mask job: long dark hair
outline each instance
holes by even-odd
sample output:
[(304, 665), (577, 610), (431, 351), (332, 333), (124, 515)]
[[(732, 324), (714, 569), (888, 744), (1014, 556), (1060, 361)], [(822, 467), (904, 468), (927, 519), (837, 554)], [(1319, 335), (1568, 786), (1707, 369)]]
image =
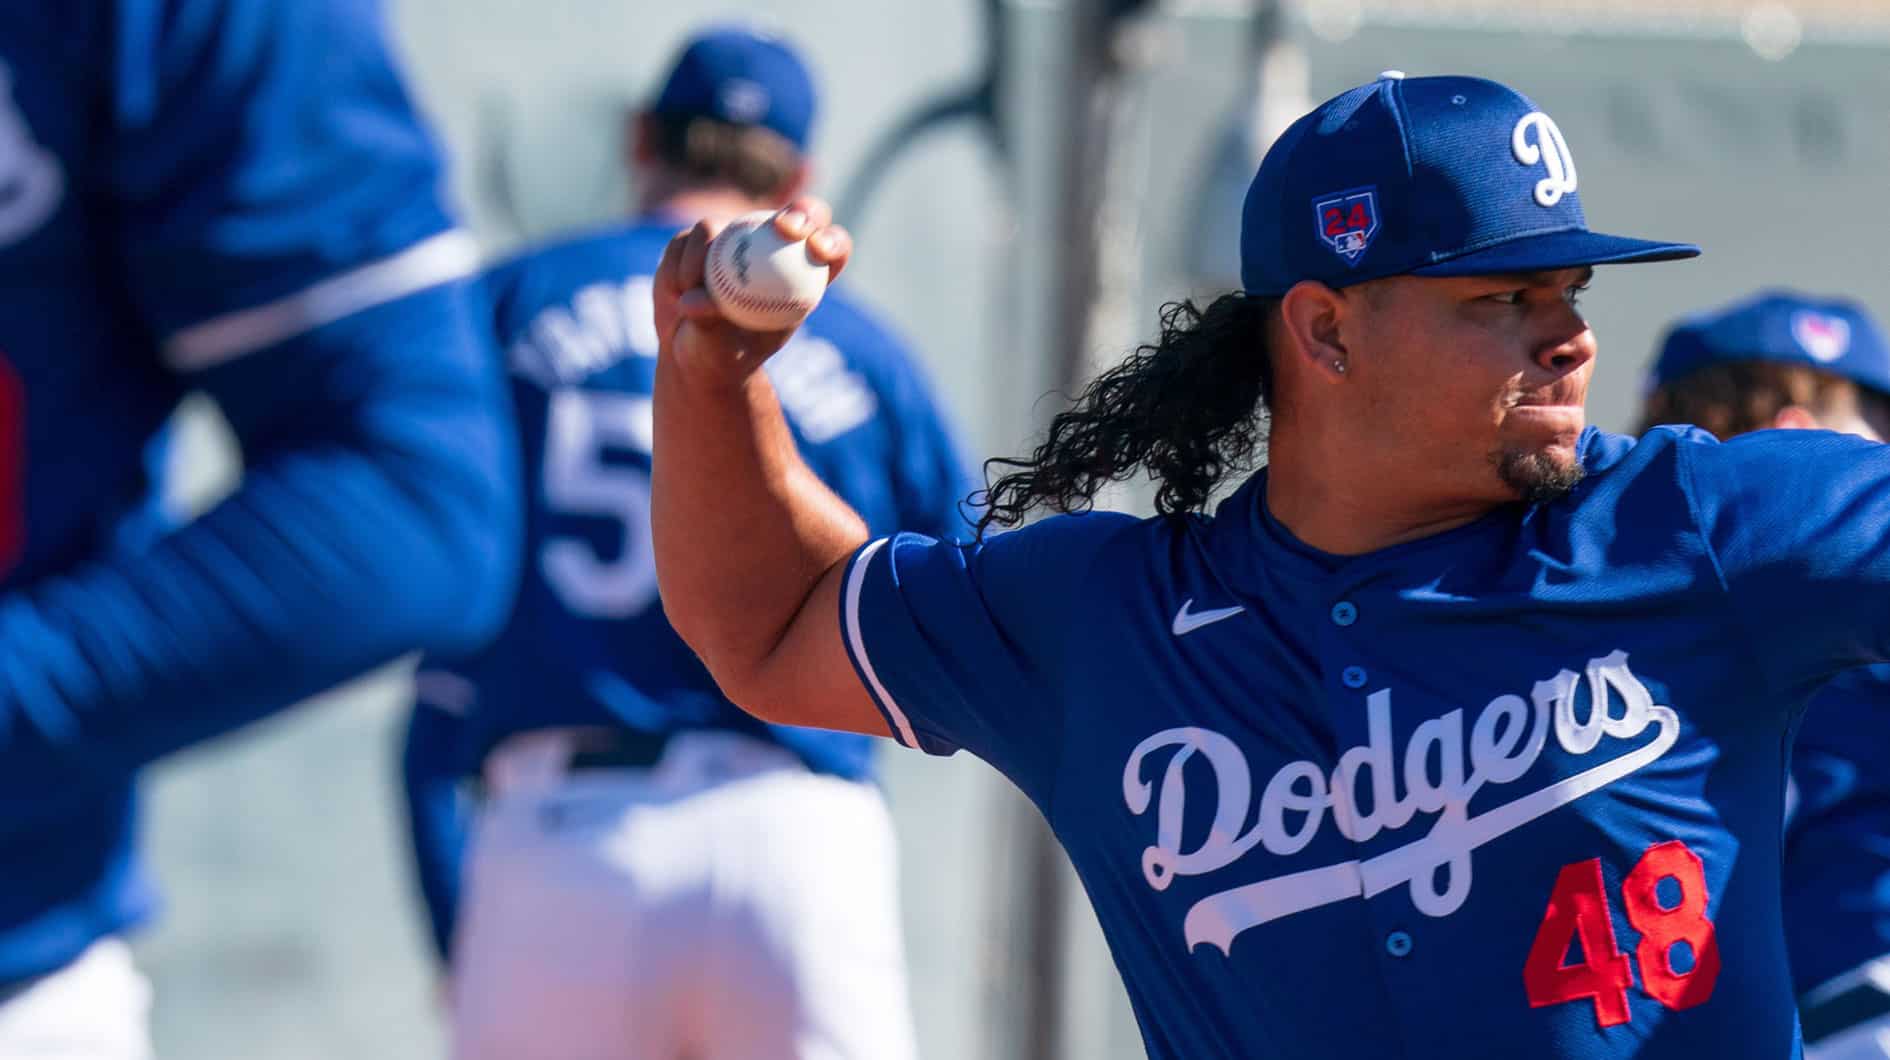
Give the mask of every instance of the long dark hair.
[(1044, 439), (1029, 458), (995, 458), (985, 463), (988, 485), (976, 530), (981, 538), (990, 526), (1014, 527), (1036, 507), (1058, 512), (1087, 511), (1101, 486), (1129, 478), (1139, 467), (1160, 484), (1154, 502), (1161, 515), (1176, 515), (1201, 509), (1228, 472), (1250, 470), (1266, 436), (1273, 378), (1264, 325), (1276, 302), (1232, 292), (1202, 307), (1187, 299), (1162, 307), (1160, 336), (1096, 378), (1070, 408), (1054, 417)]

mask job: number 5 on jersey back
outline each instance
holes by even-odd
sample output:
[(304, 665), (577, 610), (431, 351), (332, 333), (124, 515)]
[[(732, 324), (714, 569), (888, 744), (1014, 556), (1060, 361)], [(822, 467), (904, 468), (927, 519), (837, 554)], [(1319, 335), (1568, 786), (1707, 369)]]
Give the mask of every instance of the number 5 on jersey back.
[(641, 468), (605, 461), (607, 449), (649, 454), (653, 431), (649, 396), (568, 388), (550, 392), (541, 489), (547, 506), (556, 512), (605, 520), (617, 526), (619, 544), (614, 557), (602, 556), (590, 542), (574, 536), (551, 536), (540, 549), (540, 570), (566, 607), (587, 618), (618, 619), (638, 614), (657, 600), (655, 561), (649, 534), (650, 512), (649, 474)]

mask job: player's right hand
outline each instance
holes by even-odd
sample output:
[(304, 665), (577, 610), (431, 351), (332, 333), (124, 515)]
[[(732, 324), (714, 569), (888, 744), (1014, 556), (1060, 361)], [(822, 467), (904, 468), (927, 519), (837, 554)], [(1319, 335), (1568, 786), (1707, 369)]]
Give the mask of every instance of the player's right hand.
[[(725, 219), (705, 219), (672, 239), (654, 277), (655, 322), (659, 339), (659, 356), (670, 359), (694, 385), (739, 385), (786, 342), (796, 329), (762, 332), (741, 329), (724, 318), (703, 284), (708, 245), (727, 223)], [(832, 222), (831, 209), (824, 200), (804, 196), (789, 203), (773, 219), (777, 230), (785, 240), (807, 239), (810, 258), (829, 266), (829, 282), (845, 267), (852, 249), (850, 234)]]

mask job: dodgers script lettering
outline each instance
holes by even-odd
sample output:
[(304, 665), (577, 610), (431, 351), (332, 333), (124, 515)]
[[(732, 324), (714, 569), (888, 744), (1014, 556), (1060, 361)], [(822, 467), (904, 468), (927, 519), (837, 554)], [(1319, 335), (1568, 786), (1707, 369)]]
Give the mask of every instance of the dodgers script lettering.
[[(1130, 755), (1123, 776), (1124, 801), (1136, 816), (1154, 809), (1157, 839), (1142, 854), (1143, 875), (1152, 888), (1164, 891), (1177, 876), (1198, 876), (1227, 868), (1257, 846), (1282, 858), (1303, 851), (1329, 819), (1340, 835), (1356, 843), (1408, 827), (1418, 814), (1437, 816), (1426, 834), (1381, 855), (1320, 866), (1243, 885), (1196, 901), (1183, 922), (1188, 949), (1206, 942), (1227, 953), (1238, 933), (1260, 924), (1354, 897), (1371, 897), (1407, 884), (1415, 907), (1427, 916), (1443, 917), (1462, 907), (1472, 884), (1472, 853), (1483, 844), (1644, 767), (1669, 751), (1679, 736), (1679, 718), (1670, 706), (1658, 704), (1619, 651), (1589, 662), (1583, 675), (1566, 670), (1535, 684), (1528, 699), (1511, 693), (1491, 699), (1472, 720), (1460, 708), (1420, 723), (1412, 731), (1400, 759), (1392, 745), (1391, 689), (1380, 689), (1367, 696), (1367, 743), (1343, 752), (1330, 772), (1304, 759), (1282, 766), (1264, 785), (1254, 814), (1253, 781), (1246, 756), (1232, 740), (1212, 730), (1187, 725), (1148, 736)], [(1516, 783), (1535, 764), (1551, 735), (1564, 752), (1583, 758), (1605, 754), (1603, 740), (1632, 741), (1653, 727), (1654, 739), (1471, 817), (1468, 802), (1484, 786)], [(1208, 833), (1197, 846), (1184, 850), (1182, 830), (1189, 789), (1183, 767), (1197, 755), (1209, 766), (1218, 800)], [(1158, 785), (1143, 778), (1145, 762), (1152, 754), (1173, 748)], [(1585, 680), (1589, 694), (1586, 714), (1578, 713), (1578, 691)], [(1368, 784), (1370, 811), (1361, 813), (1359, 793)]]

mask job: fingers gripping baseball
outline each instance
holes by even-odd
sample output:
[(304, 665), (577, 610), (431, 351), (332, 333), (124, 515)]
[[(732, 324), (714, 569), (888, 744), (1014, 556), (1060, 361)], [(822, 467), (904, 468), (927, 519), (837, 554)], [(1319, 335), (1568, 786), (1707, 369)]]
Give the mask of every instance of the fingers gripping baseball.
[(801, 198), (776, 213), (759, 212), (730, 220), (705, 220), (675, 237), (666, 251), (655, 279), (656, 321), (664, 355), (674, 357), (691, 376), (737, 384), (779, 349), (818, 303), (828, 282), (845, 266), (852, 244), (845, 230), (831, 223), (831, 210), (819, 199)]

